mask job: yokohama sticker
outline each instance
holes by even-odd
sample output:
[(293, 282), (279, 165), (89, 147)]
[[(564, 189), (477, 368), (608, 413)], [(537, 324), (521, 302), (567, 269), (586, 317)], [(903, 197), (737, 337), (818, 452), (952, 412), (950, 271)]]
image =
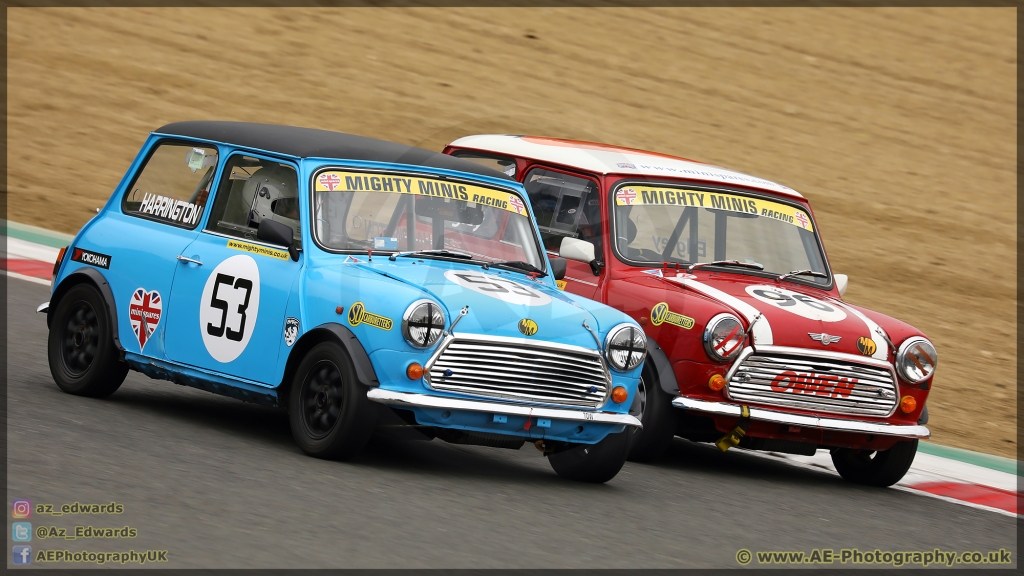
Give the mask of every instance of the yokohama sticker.
[(205, 285), (200, 302), (199, 326), (204, 345), (212, 357), (219, 362), (226, 363), (233, 361), (245, 350), (256, 325), (260, 301), (260, 279), (258, 266), (253, 258), (247, 255), (236, 255), (223, 260), (211, 273)]
[(110, 256), (86, 250), (79, 248), (75, 248), (71, 259), (74, 261), (94, 266), (105, 269), (109, 269), (111, 258)]
[(838, 322), (844, 320), (847, 316), (846, 312), (821, 300), (793, 291), (766, 285), (754, 285), (746, 287), (746, 292), (758, 300), (802, 317), (823, 322)]
[(140, 346), (140, 352), (144, 350), (145, 346), (156, 331), (162, 316), (162, 299), (158, 291), (147, 291), (140, 287), (133, 292), (129, 307), (129, 318), (132, 329)]
[(511, 304), (531, 306), (549, 305), (552, 299), (547, 295), (508, 279), (495, 275), (459, 270), (447, 270), (444, 275), (450, 281), (462, 287)]

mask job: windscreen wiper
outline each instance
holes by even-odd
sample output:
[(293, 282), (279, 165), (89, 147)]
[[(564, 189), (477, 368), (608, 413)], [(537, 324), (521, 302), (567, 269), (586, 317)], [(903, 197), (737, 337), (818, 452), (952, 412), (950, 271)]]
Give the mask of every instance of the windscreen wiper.
[(695, 263), (690, 265), (687, 269), (688, 273), (697, 268), (714, 265), (721, 266), (735, 266), (755, 269), (760, 270), (764, 269), (763, 265), (755, 263), (742, 262), (737, 260), (716, 260), (718, 261)]
[(525, 261), (503, 261), (505, 262), (491, 263), (492, 266), (499, 267), (506, 267), (525, 271), (536, 275), (540, 277), (545, 277), (547, 274), (535, 266)]
[(419, 256), (437, 256), (473, 260), (473, 255), (458, 252), (454, 252), (442, 249), (436, 249), (434, 250), (422, 250), (399, 252), (392, 253), (389, 257), (390, 261), (395, 261), (399, 257), (405, 257), (410, 256), (414, 257)]
[(805, 270), (797, 270), (786, 273), (781, 275), (776, 278), (776, 281), (780, 281), (792, 276), (806, 275), (818, 277), (823, 278), (828, 278), (827, 274), (807, 269)]

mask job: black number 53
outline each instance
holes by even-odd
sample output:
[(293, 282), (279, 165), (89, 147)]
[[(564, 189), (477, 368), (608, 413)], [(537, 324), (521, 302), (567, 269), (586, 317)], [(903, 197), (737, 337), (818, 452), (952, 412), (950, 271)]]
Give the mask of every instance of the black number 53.
[[(222, 311), (220, 326), (216, 326), (212, 323), (207, 324), (207, 334), (216, 337), (221, 337), (226, 335), (227, 339), (234, 341), (241, 341), (244, 334), (246, 319), (246, 310), (248, 306), (253, 285), (252, 281), (241, 277), (237, 278), (226, 274), (218, 273), (216, 278), (209, 305)], [(224, 284), (235, 289), (245, 289), (244, 301), (237, 308), (237, 312), (240, 316), (239, 327), (237, 331), (227, 328), (228, 303), (224, 300), (218, 298), (218, 291), (221, 284)]]

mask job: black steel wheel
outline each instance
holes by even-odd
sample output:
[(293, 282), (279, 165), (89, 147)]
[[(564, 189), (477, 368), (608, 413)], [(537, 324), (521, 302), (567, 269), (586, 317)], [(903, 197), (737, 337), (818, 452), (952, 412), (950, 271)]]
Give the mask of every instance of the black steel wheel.
[(634, 401), (630, 409), (630, 414), (640, 419), (643, 427), (633, 429), (628, 460), (638, 462), (645, 462), (653, 460), (664, 454), (671, 444), (675, 431), (676, 415), (671, 404), (672, 399), (661, 387), (652, 369), (653, 361), (648, 360), (645, 364)]
[(859, 450), (844, 448), (838, 448), (831, 451), (832, 460), (840, 476), (849, 481), (870, 486), (887, 487), (896, 483), (903, 477), (912, 465), (918, 446), (918, 439), (897, 442), (892, 448), (884, 451)]
[(552, 453), (548, 456), (549, 464), (560, 477), (581, 482), (604, 483), (615, 477), (625, 463), (632, 435), (628, 429), (622, 432), (608, 435), (600, 442), (590, 445), (578, 445), (564, 451)]
[(71, 288), (61, 299), (53, 313), (48, 341), (48, 363), (55, 382), (64, 391), (72, 394), (95, 397), (105, 397), (116, 391), (124, 381), (129, 367), (119, 360), (106, 307), (98, 290), (90, 284), (80, 284)]
[(333, 459), (346, 459), (355, 456), (368, 442), (377, 418), (378, 407), (366, 398), (367, 388), (357, 381), (352, 364), (345, 351), (337, 343), (325, 342), (313, 347), (298, 366), (291, 385), (289, 400), (289, 418), (294, 439), (303, 451), (312, 456)]

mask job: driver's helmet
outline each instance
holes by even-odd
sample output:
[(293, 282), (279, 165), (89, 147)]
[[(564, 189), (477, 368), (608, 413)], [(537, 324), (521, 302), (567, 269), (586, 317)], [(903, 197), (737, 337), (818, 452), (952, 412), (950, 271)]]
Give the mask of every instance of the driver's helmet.
[(242, 194), (244, 201), (250, 208), (248, 225), (257, 229), (260, 222), (265, 219), (275, 220), (292, 227), (297, 237), (300, 229), (299, 224), (297, 181), (295, 171), (276, 164), (260, 167), (244, 184)]

